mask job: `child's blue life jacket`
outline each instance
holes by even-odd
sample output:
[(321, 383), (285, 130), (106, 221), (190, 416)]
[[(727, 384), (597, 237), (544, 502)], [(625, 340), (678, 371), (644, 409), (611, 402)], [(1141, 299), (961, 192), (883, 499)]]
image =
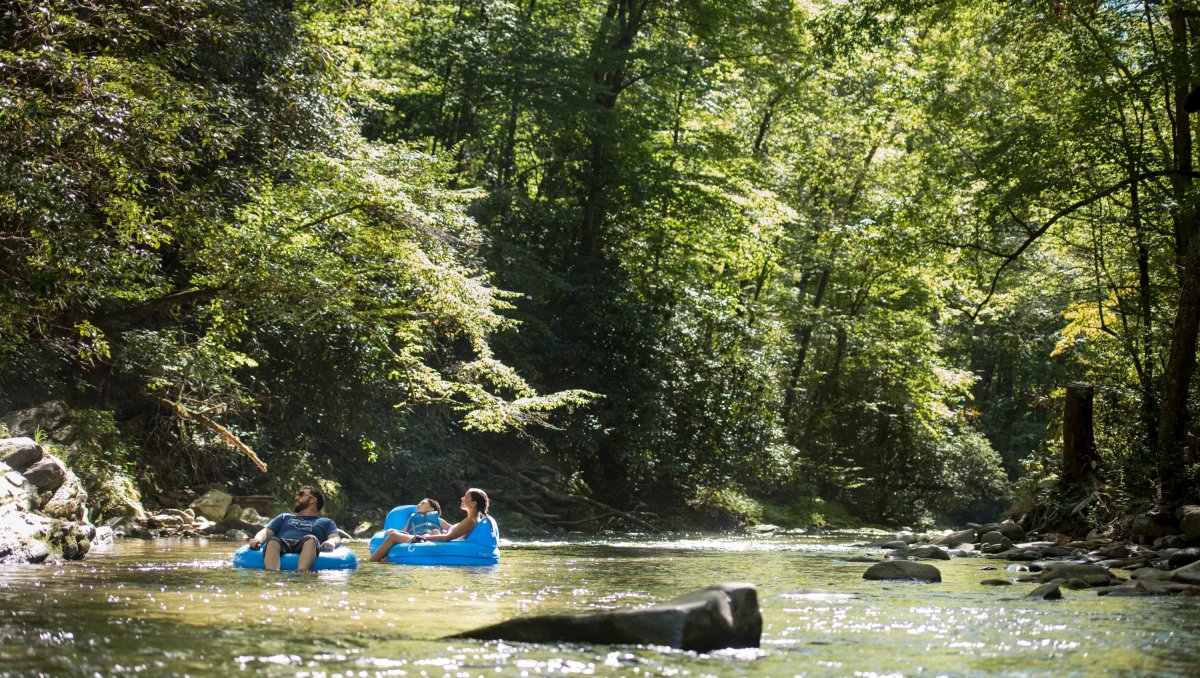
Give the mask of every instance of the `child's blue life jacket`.
[(413, 512), (409, 520), (410, 534), (417, 535), (425, 535), (431, 533), (440, 533), (442, 530), (440, 520), (439, 513), (435, 511), (431, 511), (423, 514), (418, 512)]

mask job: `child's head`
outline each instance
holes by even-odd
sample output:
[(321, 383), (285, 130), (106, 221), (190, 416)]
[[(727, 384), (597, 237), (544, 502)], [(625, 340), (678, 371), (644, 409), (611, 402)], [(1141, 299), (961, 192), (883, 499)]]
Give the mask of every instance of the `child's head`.
[(436, 500), (429, 498), (424, 498), (417, 504), (417, 512), (422, 513), (427, 513), (431, 511), (441, 513), (440, 505)]

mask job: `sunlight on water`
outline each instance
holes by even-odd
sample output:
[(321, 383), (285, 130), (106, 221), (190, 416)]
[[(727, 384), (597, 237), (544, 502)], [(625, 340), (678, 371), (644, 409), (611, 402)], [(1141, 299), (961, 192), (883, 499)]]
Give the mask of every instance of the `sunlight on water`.
[[(979, 585), (981, 579), (1016, 576), (1001, 564), (975, 557), (934, 563), (943, 572), (943, 584), (863, 581), (866, 564), (847, 561), (848, 556), (880, 553), (850, 545), (861, 538), (851, 535), (778, 534), (752, 537), (680, 535), (671, 538), (624, 536), (610, 540), (515, 540), (503, 542), (501, 565), (481, 568), (415, 567), (365, 564), (353, 572), (275, 573), (235, 569), (228, 564), (234, 545), (219, 541), (123, 541), (92, 554), (80, 564), (5, 567), (0, 585), (0, 673), (19, 675), (209, 675), (225, 673), (289, 676), (533, 676), (556, 675), (657, 676), (844, 676), (926, 675), (987, 676), (1194, 675), (1194, 657), (1200, 648), (1200, 603), (1188, 598), (1108, 598), (1071, 590), (1062, 601), (1025, 601), (1029, 583), (999, 588)], [(762, 647), (703, 655), (655, 647), (547, 646), (441, 639), (451, 634), (521, 615), (635, 608), (650, 605), (712, 583), (745, 580), (758, 586), (764, 621)], [(365, 544), (353, 545), (365, 557)]]

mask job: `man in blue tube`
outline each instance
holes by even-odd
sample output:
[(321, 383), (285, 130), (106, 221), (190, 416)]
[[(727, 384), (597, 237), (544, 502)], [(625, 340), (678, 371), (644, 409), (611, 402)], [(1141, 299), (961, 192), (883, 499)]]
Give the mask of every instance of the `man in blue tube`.
[(336, 525), (332, 519), (319, 515), (324, 505), (323, 493), (313, 486), (303, 485), (298, 490), (291, 513), (280, 513), (248, 542), (252, 549), (264, 548), (263, 565), (265, 570), (279, 570), (281, 553), (299, 553), (297, 571), (310, 570), (316, 559), (318, 550), (331, 551), (341, 543)]

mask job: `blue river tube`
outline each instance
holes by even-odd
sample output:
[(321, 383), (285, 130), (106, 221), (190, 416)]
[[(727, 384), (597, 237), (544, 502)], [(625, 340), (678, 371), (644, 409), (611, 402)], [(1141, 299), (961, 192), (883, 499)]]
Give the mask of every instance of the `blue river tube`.
[[(385, 561), (395, 564), (416, 565), (484, 566), (499, 563), (498, 527), (492, 517), (482, 518), (466, 539), (447, 542), (427, 542), (411, 544), (397, 544), (390, 548)], [(406, 525), (408, 518), (417, 508), (413, 505), (403, 505), (391, 510), (385, 520), (384, 530), (376, 533), (369, 542), (370, 551), (374, 552), (384, 541), (386, 529), (401, 529)]]
[[(334, 570), (355, 569), (357, 565), (357, 558), (351, 550), (344, 546), (340, 546), (330, 551), (319, 551), (316, 559), (312, 567), (313, 570)], [(232, 564), (236, 567), (256, 569), (264, 569), (262, 546), (257, 550), (250, 549), (249, 545), (244, 545), (232, 555)], [(282, 554), (280, 561), (280, 570), (296, 570), (300, 554)]]

